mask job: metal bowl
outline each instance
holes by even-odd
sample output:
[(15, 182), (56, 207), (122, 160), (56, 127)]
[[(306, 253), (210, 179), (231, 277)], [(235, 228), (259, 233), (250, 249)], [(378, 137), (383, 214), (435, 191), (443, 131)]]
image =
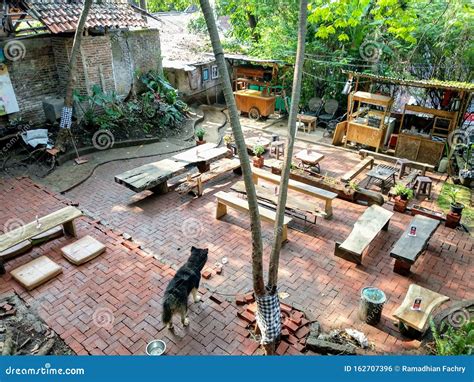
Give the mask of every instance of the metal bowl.
[(149, 342), (146, 347), (146, 353), (147, 355), (158, 356), (164, 354), (166, 350), (166, 344), (164, 341), (160, 340), (154, 340), (150, 342)]

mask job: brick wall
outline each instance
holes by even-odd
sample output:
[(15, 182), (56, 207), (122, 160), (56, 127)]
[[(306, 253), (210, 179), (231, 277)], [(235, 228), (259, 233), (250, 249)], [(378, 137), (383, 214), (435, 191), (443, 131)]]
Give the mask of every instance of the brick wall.
[[(106, 91), (116, 91), (120, 94), (127, 95), (134, 81), (138, 85), (137, 79), (134, 73), (161, 68), (161, 54), (158, 30), (138, 30), (100, 36), (85, 36), (82, 41), (80, 54), (77, 67), (78, 71), (76, 87), (82, 95), (90, 91), (93, 85), (99, 85)], [(42, 103), (48, 97), (64, 98), (68, 77), (68, 65), (73, 41), (73, 37), (51, 36), (40, 38), (34, 38), (22, 40), (26, 49), (26, 53), (23, 59), (14, 62), (8, 61), (7, 65), (20, 109), (18, 116), (34, 125), (41, 125), (45, 120)], [(1, 118), (0, 123), (5, 123), (11, 116)]]

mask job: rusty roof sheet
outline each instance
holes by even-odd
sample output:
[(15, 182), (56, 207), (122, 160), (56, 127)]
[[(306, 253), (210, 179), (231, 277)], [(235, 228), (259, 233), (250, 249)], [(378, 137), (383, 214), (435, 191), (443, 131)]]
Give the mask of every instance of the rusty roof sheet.
[[(75, 31), (83, 6), (83, 0), (24, 0), (24, 3), (29, 13), (35, 18), (42, 22), (51, 32), (55, 34)], [(97, 27), (120, 28), (143, 27), (147, 25), (145, 20), (129, 5), (127, 0), (103, 0), (99, 1), (94, 1), (86, 21), (86, 28), (92, 28)]]

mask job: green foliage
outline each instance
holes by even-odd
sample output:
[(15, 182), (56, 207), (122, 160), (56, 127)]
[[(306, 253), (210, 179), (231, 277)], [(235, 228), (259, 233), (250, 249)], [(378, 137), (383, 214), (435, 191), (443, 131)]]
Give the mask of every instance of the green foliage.
[(199, 3), (198, 1), (188, 0), (147, 0), (147, 5), (148, 11), (152, 13), (154, 12), (179, 11), (183, 11), (191, 5)]
[(153, 70), (141, 76), (141, 80), (147, 86), (147, 91), (126, 102), (122, 101), (114, 92), (106, 93), (97, 85), (93, 86), (90, 95), (81, 96), (76, 90), (74, 94), (74, 100), (81, 107), (83, 118), (80, 125), (87, 131), (94, 131), (98, 129), (104, 129), (112, 131), (116, 139), (136, 137), (142, 137), (146, 134), (158, 136), (170, 129), (177, 129), (183, 120), (188, 108), (186, 104), (178, 98), (177, 91)]
[(261, 145), (258, 145), (258, 144), (253, 147), (253, 151), (256, 156), (259, 157), (265, 152), (265, 148)]
[(200, 127), (195, 130), (195, 135), (199, 141), (202, 141), (206, 133), (206, 131), (202, 128)]
[(457, 202), (457, 197), (460, 191), (460, 189), (458, 188), (452, 187), (454, 188), (450, 188), (446, 193), (446, 194), (451, 201), (451, 204), (456, 204)]
[(407, 187), (401, 183), (397, 183), (394, 188), (394, 193), (396, 196), (400, 196), (401, 198), (405, 200), (409, 200), (413, 199), (414, 195), (414, 194), (413, 190)]
[(443, 324), (440, 331), (445, 333), (441, 334), (437, 329), (432, 320), (430, 324), (433, 334), (435, 340), (436, 352), (439, 355), (447, 356), (454, 355), (474, 355), (474, 321), (467, 321), (464, 325), (459, 328), (455, 328), (449, 325)]

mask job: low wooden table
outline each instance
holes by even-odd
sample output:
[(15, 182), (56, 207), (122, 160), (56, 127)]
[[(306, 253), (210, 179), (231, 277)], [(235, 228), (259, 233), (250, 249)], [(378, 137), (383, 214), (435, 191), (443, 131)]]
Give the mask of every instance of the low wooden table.
[[(390, 256), (395, 258), (395, 262), (393, 271), (403, 275), (409, 275), (411, 266), (415, 263), (417, 259), (426, 248), (431, 237), (436, 230), (441, 221), (417, 214), (410, 223), (391, 251)], [(410, 231), (412, 226), (416, 227), (416, 236), (410, 236)]]
[[(297, 117), (297, 121), (301, 122), (302, 123), (308, 127), (308, 132), (310, 132), (316, 130), (317, 124), (317, 117), (309, 115), (302, 114), (298, 114)], [(306, 128), (304, 131), (306, 132)]]
[(246, 145), (248, 150), (250, 150), (253, 154), (253, 150), (256, 145), (260, 145), (264, 147), (265, 150), (267, 150), (272, 142), (269, 139), (261, 137), (251, 137), (245, 139)]
[(391, 183), (395, 184), (396, 180), (395, 177), (396, 169), (390, 166), (384, 165), (378, 165), (367, 173), (369, 179), (366, 187), (368, 190), (372, 182), (379, 185), (381, 189), (382, 194), (386, 188), (387, 190), (387, 186)]
[(320, 166), (319, 162), (323, 159), (324, 159), (324, 155), (312, 150), (302, 150), (295, 155), (295, 159), (299, 160), (302, 168), (306, 170), (311, 172), (311, 167), (315, 167), (320, 174)]
[[(411, 284), (405, 297), (400, 307), (394, 312), (393, 316), (403, 324), (413, 329), (421, 334), (426, 330), (428, 320), (433, 310), (441, 304), (449, 300), (449, 297), (440, 294), (415, 284)], [(413, 309), (414, 300), (421, 297), (421, 303), (418, 311)]]

